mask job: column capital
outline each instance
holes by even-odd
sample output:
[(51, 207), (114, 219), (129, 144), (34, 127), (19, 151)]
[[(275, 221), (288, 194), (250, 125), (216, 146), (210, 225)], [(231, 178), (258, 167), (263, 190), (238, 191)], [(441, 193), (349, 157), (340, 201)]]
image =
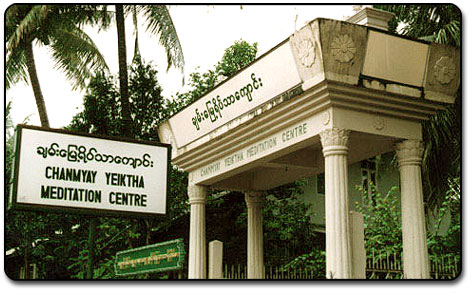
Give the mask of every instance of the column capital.
[(321, 139), (321, 143), (323, 148), (323, 152), (324, 156), (336, 154), (348, 154), (348, 142), (350, 131), (345, 129), (331, 128), (332, 129), (327, 129), (323, 131), (319, 134)]
[(189, 184), (188, 187), (187, 192), (188, 190), (188, 196), (190, 205), (193, 204), (205, 204), (206, 200), (207, 191), (207, 187), (200, 185), (193, 184)]
[(264, 193), (259, 191), (246, 191), (245, 194), (245, 199), (247, 208), (261, 207), (264, 201)]
[(422, 165), (422, 157), (424, 149), (424, 143), (419, 140), (406, 140), (395, 144), (395, 147), (398, 160), (399, 166), (408, 165)]

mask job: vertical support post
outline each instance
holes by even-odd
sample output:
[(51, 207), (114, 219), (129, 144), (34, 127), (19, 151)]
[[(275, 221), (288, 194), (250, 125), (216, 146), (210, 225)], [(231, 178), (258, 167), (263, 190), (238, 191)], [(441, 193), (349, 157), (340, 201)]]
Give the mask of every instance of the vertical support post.
[(223, 277), (222, 264), (223, 266), (223, 244), (221, 241), (215, 240), (209, 243), (209, 263), (208, 278), (211, 279), (222, 279)]
[(188, 194), (190, 206), (190, 228), (189, 251), (189, 261), (188, 268), (189, 266), (188, 279), (206, 279), (206, 238), (205, 215), (206, 191), (206, 187), (189, 183), (188, 188)]
[(248, 229), (247, 252), (247, 269), (248, 279), (264, 279), (264, 258), (263, 235), (262, 216), (263, 194), (264, 193), (251, 191), (245, 193), (245, 199), (248, 212)]
[(405, 278), (410, 279), (430, 279), (428, 252), (426, 235), (425, 216), (423, 204), (422, 179), (421, 173), (422, 157), (424, 148), (422, 142), (418, 140), (408, 140), (395, 144), (400, 173), (401, 193), (401, 208), (402, 224), (403, 246), (403, 269)]
[(354, 279), (366, 279), (366, 254), (364, 244), (364, 219), (362, 214), (354, 211), (350, 211), (350, 226), (352, 250), (352, 261), (353, 265), (352, 270)]
[(326, 277), (329, 279), (352, 279), (352, 258), (350, 232), (349, 224), (348, 193), (348, 166), (347, 162), (349, 131), (343, 129), (333, 128), (322, 131), (320, 134), (325, 162), (325, 199), (326, 233)]
[(94, 267), (95, 245), (94, 243), (96, 234), (96, 230), (98, 219), (94, 217), (90, 219), (89, 224), (88, 246), (87, 266), (86, 279), (92, 279), (93, 277)]

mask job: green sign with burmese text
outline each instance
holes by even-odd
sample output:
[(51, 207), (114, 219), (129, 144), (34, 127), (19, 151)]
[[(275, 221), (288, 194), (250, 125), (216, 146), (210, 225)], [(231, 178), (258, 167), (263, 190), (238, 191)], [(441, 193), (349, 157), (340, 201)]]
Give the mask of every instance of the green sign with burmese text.
[(185, 261), (185, 252), (183, 239), (177, 239), (169, 241), (155, 244), (133, 249), (117, 252), (115, 262), (115, 273), (120, 276), (169, 271), (182, 269)]

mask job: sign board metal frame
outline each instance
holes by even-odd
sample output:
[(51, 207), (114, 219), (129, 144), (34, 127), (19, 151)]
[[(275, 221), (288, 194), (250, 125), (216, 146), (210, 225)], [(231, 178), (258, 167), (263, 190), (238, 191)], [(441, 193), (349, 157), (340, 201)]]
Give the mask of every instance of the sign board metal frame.
[[(157, 142), (137, 140), (128, 138), (106, 136), (93, 134), (84, 134), (65, 130), (53, 129), (39, 127), (19, 124), (16, 128), (14, 140), (14, 154), (12, 174), (12, 180), (11, 191), (8, 203), (7, 209), (14, 209), (49, 212), (62, 212), (87, 215), (132, 217), (157, 218), (161, 218), (166, 217), (166, 213), (169, 209), (170, 180), (171, 164), (171, 145)], [(165, 206), (165, 213), (155, 213), (107, 209), (76, 207), (70, 207), (55, 205), (47, 205), (20, 203), (17, 201), (18, 197), (18, 183), (22, 136), (22, 129), (27, 129), (52, 133), (64, 134), (74, 136), (92, 138), (118, 142), (124, 142), (143, 145), (163, 147), (167, 149), (166, 193)]]
[[(183, 269), (185, 261), (185, 250), (183, 238), (177, 239), (145, 246), (117, 252), (115, 257), (114, 268), (115, 274), (118, 276), (122, 276), (169, 271)], [(119, 263), (124, 261), (128, 257), (127, 263), (130, 263), (135, 270), (127, 272), (120, 272)], [(152, 266), (156, 265), (159, 266), (162, 259), (168, 259), (174, 257), (179, 257), (174, 263), (176, 265), (169, 265), (161, 268)], [(169, 252), (167, 247), (174, 246), (178, 251)], [(160, 252), (160, 249), (167, 249), (167, 252)], [(138, 258), (133, 259), (129, 258), (134, 255)], [(124, 257), (120, 261), (119, 260), (120, 257)], [(173, 255), (179, 255), (177, 256), (171, 256)]]

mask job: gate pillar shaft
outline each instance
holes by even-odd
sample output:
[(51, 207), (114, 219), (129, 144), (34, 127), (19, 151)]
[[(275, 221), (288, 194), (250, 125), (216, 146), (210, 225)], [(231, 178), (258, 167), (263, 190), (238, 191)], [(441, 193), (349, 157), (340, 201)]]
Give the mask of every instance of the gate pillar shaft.
[(333, 128), (322, 131), (320, 134), (325, 162), (325, 201), (326, 235), (326, 275), (327, 279), (352, 279), (352, 258), (349, 217), (348, 174), (348, 162), (347, 164), (349, 131), (343, 129)]
[(188, 194), (190, 206), (190, 227), (189, 250), (188, 279), (206, 279), (206, 237), (205, 214), (206, 193), (207, 191), (206, 187), (189, 183), (188, 190)]
[(402, 224), (403, 246), (403, 267), (405, 279), (430, 279), (428, 252), (426, 235), (425, 216), (423, 204), (423, 196), (421, 170), (422, 160), (422, 156), (424, 148), (422, 142), (417, 140), (407, 140), (395, 145), (400, 173), (401, 193), (401, 212)]
[(248, 229), (247, 252), (247, 263), (248, 279), (264, 279), (264, 257), (263, 234), (262, 211), (264, 196), (262, 192), (245, 192), (245, 199), (248, 212)]

